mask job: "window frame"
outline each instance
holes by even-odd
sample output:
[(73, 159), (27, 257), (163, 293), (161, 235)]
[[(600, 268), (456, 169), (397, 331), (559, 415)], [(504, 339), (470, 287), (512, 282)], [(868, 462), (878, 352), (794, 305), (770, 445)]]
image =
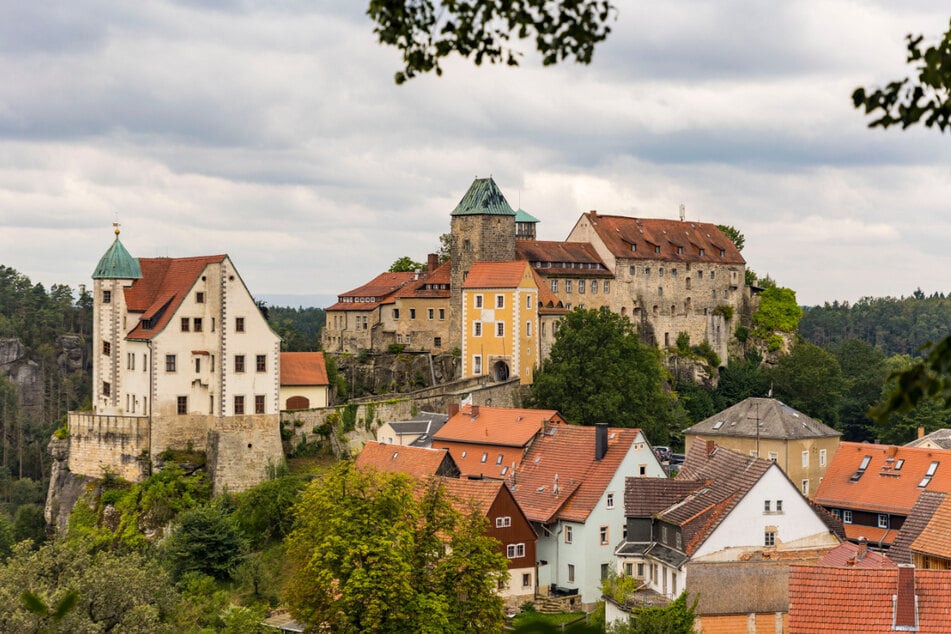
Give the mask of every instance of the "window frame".
[(244, 395), (234, 395), (233, 400), (233, 405), (234, 415), (245, 415), (245, 399)]
[(255, 414), (266, 414), (266, 395), (255, 395)]
[(176, 401), (176, 411), (178, 415), (186, 415), (188, 412), (188, 397), (179, 395)]
[(263, 373), (267, 371), (267, 355), (263, 354), (257, 354), (256, 357), (256, 372)]
[(245, 317), (235, 317), (235, 333), (245, 333)]
[(173, 373), (177, 372), (177, 354), (165, 354), (165, 369), (166, 373)]
[(244, 373), (246, 368), (245, 359), (245, 354), (234, 355), (234, 373)]

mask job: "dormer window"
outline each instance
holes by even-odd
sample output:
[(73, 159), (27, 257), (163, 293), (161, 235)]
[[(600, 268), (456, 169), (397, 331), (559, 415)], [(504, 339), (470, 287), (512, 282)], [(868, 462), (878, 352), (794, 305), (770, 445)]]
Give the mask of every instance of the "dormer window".
[(725, 251), (724, 249), (720, 249), (720, 256), (721, 258), (725, 256)]
[(637, 249), (636, 244), (631, 244), (631, 250), (632, 252), (636, 252)]
[(660, 246), (655, 246), (654, 249), (655, 254), (659, 254), (660, 252)]

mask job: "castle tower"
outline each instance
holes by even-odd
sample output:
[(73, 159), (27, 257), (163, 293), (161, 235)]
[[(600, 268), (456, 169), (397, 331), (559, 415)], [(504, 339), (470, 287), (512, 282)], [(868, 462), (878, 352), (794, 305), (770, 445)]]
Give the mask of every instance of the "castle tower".
[(451, 269), (450, 326), (450, 347), (461, 347), (461, 315), (462, 285), (472, 264), (481, 261), (511, 261), (515, 259), (515, 227), (516, 213), (507, 202), (493, 179), (489, 177), (475, 180), (451, 214), (451, 245), (450, 249)]
[(114, 223), (115, 240), (100, 260), (92, 276), (94, 281), (93, 326), (93, 411), (100, 414), (118, 414), (120, 405), (121, 360), (125, 353), (124, 348), (126, 329), (126, 307), (124, 291), (135, 280), (143, 278), (139, 262), (129, 254), (120, 241), (118, 223)]
[(523, 210), (519, 208), (516, 213), (515, 223), (516, 229), (516, 240), (536, 240), (536, 225), (540, 221)]

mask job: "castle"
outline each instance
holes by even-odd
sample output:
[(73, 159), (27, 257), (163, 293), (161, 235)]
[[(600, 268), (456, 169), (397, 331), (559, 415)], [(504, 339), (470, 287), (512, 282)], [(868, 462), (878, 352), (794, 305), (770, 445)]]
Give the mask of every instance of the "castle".
[(93, 272), (93, 412), (69, 412), (69, 471), (100, 478), (108, 471), (133, 482), (143, 480), (168, 450), (204, 450), (215, 492), (244, 489), (265, 479), (268, 464), (277, 464), (282, 458), (279, 425), (280, 338), (270, 329), (227, 254), (182, 258), (133, 258), (120, 241), (117, 226), (114, 241)]
[(598, 214), (595, 210), (582, 214), (564, 242), (536, 240), (536, 219), (523, 210), (513, 210), (492, 178), (476, 179), (451, 214), (450, 260), (440, 266), (435, 255), (429, 255), (426, 270), (412, 273), (384, 273), (365, 285), (340, 295), (337, 303), (327, 308), (327, 324), (321, 337), (325, 352), (383, 351), (394, 344), (408, 350), (435, 353), (457, 351), (462, 357), (462, 377), (487, 375), (499, 380), (518, 375), (523, 384), (530, 384), (533, 370), (549, 352), (561, 316), (575, 307), (606, 308), (632, 320), (645, 340), (664, 347), (675, 346), (680, 333), (687, 333), (692, 344), (706, 342), (725, 360), (738, 317), (750, 312), (750, 289), (745, 282), (745, 261), (732, 241), (713, 224), (678, 220), (641, 218)]

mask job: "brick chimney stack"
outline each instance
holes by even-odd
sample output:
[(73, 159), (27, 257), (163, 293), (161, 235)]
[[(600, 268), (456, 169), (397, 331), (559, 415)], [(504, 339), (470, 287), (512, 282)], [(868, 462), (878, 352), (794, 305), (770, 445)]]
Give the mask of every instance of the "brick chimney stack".
[(472, 404), (474, 405), (470, 405), (470, 416), (474, 418), (478, 416), (479, 414), (479, 405), (478, 405)]
[(427, 272), (431, 272), (435, 270), (439, 265), (439, 259), (438, 254), (434, 253), (430, 253), (427, 257)]
[(858, 547), (856, 555), (856, 561), (862, 561), (867, 554), (868, 550), (868, 541), (866, 537), (860, 536), (858, 540)]
[(898, 564), (898, 579), (896, 591), (895, 611), (893, 617), (895, 629), (917, 628), (918, 622), (918, 613), (917, 599), (915, 595), (915, 567), (910, 564)]

